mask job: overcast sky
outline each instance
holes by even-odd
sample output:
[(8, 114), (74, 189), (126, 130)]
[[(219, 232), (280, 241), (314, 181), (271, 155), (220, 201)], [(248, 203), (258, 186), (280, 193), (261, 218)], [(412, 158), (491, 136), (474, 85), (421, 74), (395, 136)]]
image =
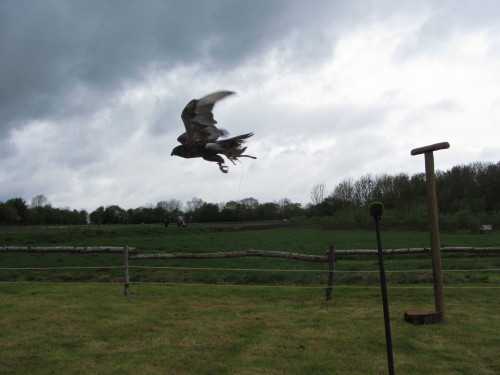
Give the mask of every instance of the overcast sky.
[[(410, 156), (411, 149), (447, 140), (451, 148), (434, 153), (437, 170), (477, 161), (496, 162), (500, 160), (500, 2), (496, 0), (383, 0), (309, 1), (261, 0), (144, 0), (138, 1), (0, 0), (0, 202), (18, 196), (29, 202), (35, 196), (43, 193), (54, 206), (89, 210), (115, 204), (127, 209), (171, 199), (186, 201), (195, 197), (214, 203), (253, 197), (264, 203), (285, 198), (304, 204), (310, 202), (310, 191), (316, 183), (325, 183), (329, 193), (341, 180), (368, 175), (424, 172), (423, 156)], [(233, 136), (253, 131), (255, 135), (247, 141), (247, 153), (259, 157), (229, 167), (229, 174), (220, 173), (217, 164), (198, 159), (183, 159), (170, 154), (184, 128), (179, 114), (190, 100), (219, 90), (232, 90), (238, 93), (217, 104), (214, 111), (217, 122)]]

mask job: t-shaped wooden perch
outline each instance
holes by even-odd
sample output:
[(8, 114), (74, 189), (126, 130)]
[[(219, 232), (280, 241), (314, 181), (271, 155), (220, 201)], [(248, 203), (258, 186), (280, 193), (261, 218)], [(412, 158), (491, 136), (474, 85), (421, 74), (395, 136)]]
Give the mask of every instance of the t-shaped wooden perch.
[(415, 155), (424, 154), (425, 158), (426, 181), (428, 200), (429, 224), (432, 260), (434, 289), (435, 306), (439, 321), (444, 320), (445, 312), (444, 306), (443, 283), (443, 277), (441, 263), (441, 255), (439, 229), (437, 201), (433, 151), (448, 149), (450, 146), (448, 142), (444, 142), (422, 147), (411, 150), (411, 155)]
[(425, 146), (411, 150), (411, 155), (417, 155), (425, 153), (427, 153), (443, 149), (448, 149), (450, 146), (448, 142), (443, 142), (441, 143), (437, 143), (432, 145), (426, 146)]

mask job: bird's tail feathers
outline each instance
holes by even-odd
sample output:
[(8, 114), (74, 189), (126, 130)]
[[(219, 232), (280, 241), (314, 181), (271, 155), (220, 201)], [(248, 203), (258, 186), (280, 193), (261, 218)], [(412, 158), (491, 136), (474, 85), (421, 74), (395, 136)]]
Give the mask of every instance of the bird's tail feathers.
[(244, 134), (233, 138), (237, 139), (246, 139), (251, 137), (255, 134), (252, 132), (250, 133)]
[(246, 139), (254, 135), (253, 133), (248, 133), (242, 135), (222, 140), (217, 141), (212, 143), (208, 143), (205, 147), (210, 150), (219, 153), (226, 155), (226, 157), (235, 159), (241, 156), (255, 158), (247, 155), (242, 155), (245, 151), (247, 147), (242, 147)]

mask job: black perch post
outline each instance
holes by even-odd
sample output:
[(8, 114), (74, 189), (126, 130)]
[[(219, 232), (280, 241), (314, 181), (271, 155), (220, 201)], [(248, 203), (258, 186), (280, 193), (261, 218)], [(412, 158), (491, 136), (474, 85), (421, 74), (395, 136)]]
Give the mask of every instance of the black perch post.
[(383, 204), (378, 202), (374, 202), (369, 205), (370, 215), (375, 219), (376, 234), (377, 242), (380, 273), (381, 292), (382, 294), (384, 318), (388, 364), (389, 370), (389, 375), (394, 375), (394, 369), (392, 345), (391, 330), (390, 325), (388, 299), (384, 265), (380, 231), (380, 221), (383, 211)]

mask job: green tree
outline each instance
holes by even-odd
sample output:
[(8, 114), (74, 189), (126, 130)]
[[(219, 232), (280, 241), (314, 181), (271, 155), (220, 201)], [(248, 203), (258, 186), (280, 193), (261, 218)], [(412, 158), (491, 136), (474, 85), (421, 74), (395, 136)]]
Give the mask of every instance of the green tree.
[(17, 211), (13, 206), (6, 203), (0, 203), (0, 224), (4, 225), (8, 225), (16, 223), (18, 223), (21, 221), (21, 217), (19, 215)]
[(32, 198), (30, 206), (31, 208), (40, 207), (50, 206), (51, 205), (45, 195), (41, 194), (38, 195)]
[(101, 206), (97, 208), (97, 209), (90, 213), (89, 217), (91, 224), (103, 224), (104, 216), (104, 208), (105, 207)]
[(330, 196), (332, 199), (332, 205), (339, 209), (347, 209), (356, 207), (357, 203), (355, 195), (355, 182), (349, 178), (345, 179), (334, 188), (333, 192)]
[(273, 220), (278, 219), (279, 212), (278, 214), (279, 207), (277, 203), (267, 202), (268, 203), (260, 204), (257, 208), (257, 214), (259, 219), (262, 220)]
[(19, 198), (13, 198), (6, 201), (5, 204), (9, 205), (11, 207), (16, 211), (19, 218), (19, 220), (15, 220), (23, 223), (27, 223), (28, 221), (28, 207), (26, 201), (22, 198), (17, 197)]
[(102, 219), (102, 223), (105, 224), (126, 224), (128, 216), (126, 211), (117, 205), (112, 205), (105, 208), (103, 214)]
[(220, 220), (220, 218), (219, 209), (217, 205), (212, 203), (203, 203), (201, 207), (197, 209), (194, 213), (194, 217), (195, 221), (202, 222), (216, 222)]

